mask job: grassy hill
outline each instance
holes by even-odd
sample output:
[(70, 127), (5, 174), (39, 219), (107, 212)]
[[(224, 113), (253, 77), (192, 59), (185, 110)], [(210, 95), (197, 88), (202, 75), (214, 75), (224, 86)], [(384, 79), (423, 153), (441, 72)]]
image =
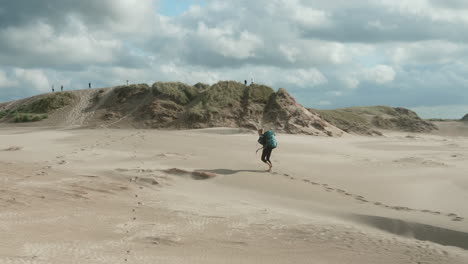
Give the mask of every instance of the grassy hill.
[(197, 84), (193, 86), (177, 82), (169, 83), (156, 82), (151, 86), (144, 84), (138, 84), (99, 89), (89, 89), (47, 94), (7, 103), (0, 104), (0, 122), (6, 124), (14, 122), (37, 121), (37, 125), (52, 126), (75, 126), (98, 127), (131, 128), (184, 129), (219, 127), (245, 128), (252, 130), (260, 128), (272, 129), (278, 132), (331, 136), (340, 136), (344, 132), (324, 120), (317, 114), (298, 104), (283, 88), (276, 92), (271, 88), (266, 86), (253, 84), (247, 86), (241, 83), (232, 81), (222, 81), (213, 85)]
[(394, 108), (385, 106), (355, 107), (330, 110), (307, 109), (301, 105), (284, 89), (274, 90), (268, 86), (253, 84), (247, 86), (241, 83), (232, 81), (222, 81), (210, 86), (200, 83), (193, 86), (177, 82), (166, 83), (157, 82), (150, 86), (146, 84), (139, 84), (97, 89), (90, 89), (51, 93), (0, 104), (0, 123), (29, 122), (46, 126), (71, 126), (133, 128), (182, 129), (222, 127), (244, 128), (254, 130), (260, 127), (286, 133), (298, 133), (315, 135), (338, 136), (345, 132), (366, 135), (382, 135), (381, 129), (412, 132), (427, 132), (437, 129), (435, 125), (418, 117), (416, 113), (404, 108)]
[(341, 129), (347, 132), (352, 133), (371, 135), (378, 135), (382, 133), (377, 130), (381, 129), (409, 132), (429, 132), (438, 128), (433, 123), (423, 120), (413, 111), (403, 108), (396, 108), (385, 106), (370, 106), (368, 107), (354, 107), (331, 110), (315, 110), (327, 121)]

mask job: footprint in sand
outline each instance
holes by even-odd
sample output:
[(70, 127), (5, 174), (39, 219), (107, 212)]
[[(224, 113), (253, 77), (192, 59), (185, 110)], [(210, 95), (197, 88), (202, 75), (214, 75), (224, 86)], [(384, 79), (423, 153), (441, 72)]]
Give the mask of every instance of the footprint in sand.
[[(370, 201), (359, 195), (354, 195), (342, 189), (336, 189), (331, 187), (330, 188), (328, 184), (324, 184), (311, 181), (307, 179), (302, 179), (303, 182), (309, 183), (313, 185), (318, 185), (322, 186), (325, 191), (330, 192), (335, 191), (340, 194), (350, 197), (352, 197), (356, 200), (364, 203), (368, 203), (372, 201)], [(389, 209), (400, 211), (404, 211), (409, 212), (414, 211), (418, 211), (435, 215), (442, 215), (442, 212), (436, 211), (426, 210), (428, 209), (422, 210), (418, 210), (407, 207), (401, 206), (394, 206), (386, 205), (382, 203), (378, 202), (372, 202), (375, 205)], [(444, 215), (450, 217), (452, 221), (460, 222), (466, 220), (462, 217), (459, 217), (457, 214), (449, 213)], [(288, 177), (293, 181), (294, 177), (290, 177), (289, 174), (282, 174), (283, 176)]]
[(368, 200), (361, 198), (356, 197), (355, 199), (362, 202), (366, 203), (370, 202)]
[(389, 208), (399, 211), (415, 211), (412, 209), (407, 207), (399, 206), (392, 206)]

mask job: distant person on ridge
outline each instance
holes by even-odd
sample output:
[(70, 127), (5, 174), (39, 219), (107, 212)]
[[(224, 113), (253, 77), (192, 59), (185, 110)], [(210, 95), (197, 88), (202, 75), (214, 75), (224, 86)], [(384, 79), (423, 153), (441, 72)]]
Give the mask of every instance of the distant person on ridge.
[(244, 81), (245, 86), (247, 86), (247, 80)]
[(270, 159), (271, 155), (273, 149), (277, 147), (277, 143), (276, 141), (274, 132), (270, 130), (265, 132), (263, 128), (258, 130), (258, 133), (259, 137), (258, 141), (262, 146), (263, 147), (257, 150), (258, 153), (258, 150), (263, 149), (261, 158), (262, 162), (266, 163), (269, 167), (268, 172), (271, 171), (272, 167), (272, 163)]
[(63, 91), (63, 84), (61, 87), (61, 91)]
[(89, 88), (91, 88), (91, 83), (89, 83)]

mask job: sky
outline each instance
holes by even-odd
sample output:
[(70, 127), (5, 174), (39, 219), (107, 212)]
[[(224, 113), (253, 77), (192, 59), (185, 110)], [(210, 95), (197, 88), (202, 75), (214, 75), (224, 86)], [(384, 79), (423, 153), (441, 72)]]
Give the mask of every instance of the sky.
[(106, 87), (131, 83), (146, 83), (150, 85), (157, 81), (177, 81), (193, 84), (200, 82), (212, 84), (222, 80), (252, 81), (276, 88), (285, 88), (305, 107), (328, 109), (356, 106), (385, 105), (410, 108), (424, 118), (460, 118), (468, 113), (468, 1), (462, 0), (212, 0), (17, 0), (0, 2), (0, 102), (18, 99), (50, 91), (63, 85), (66, 90), (87, 88), (90, 81), (93, 87)]

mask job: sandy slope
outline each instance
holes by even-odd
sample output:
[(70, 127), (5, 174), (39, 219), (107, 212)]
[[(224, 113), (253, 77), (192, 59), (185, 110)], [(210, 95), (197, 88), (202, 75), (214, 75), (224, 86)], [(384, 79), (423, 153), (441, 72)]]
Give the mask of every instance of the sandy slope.
[[(468, 263), (468, 180), (467, 175), (468, 138), (433, 135), (391, 133), (385, 138), (373, 138), (349, 136), (336, 139), (294, 135), (278, 135), (279, 147), (273, 153), (274, 173), (265, 173), (255, 153), (256, 136), (227, 129), (213, 129), (193, 131), (111, 130), (50, 130), (34, 128), (2, 128), (0, 136), (0, 263)], [(205, 171), (204, 177), (190, 173), (197, 170)]]

